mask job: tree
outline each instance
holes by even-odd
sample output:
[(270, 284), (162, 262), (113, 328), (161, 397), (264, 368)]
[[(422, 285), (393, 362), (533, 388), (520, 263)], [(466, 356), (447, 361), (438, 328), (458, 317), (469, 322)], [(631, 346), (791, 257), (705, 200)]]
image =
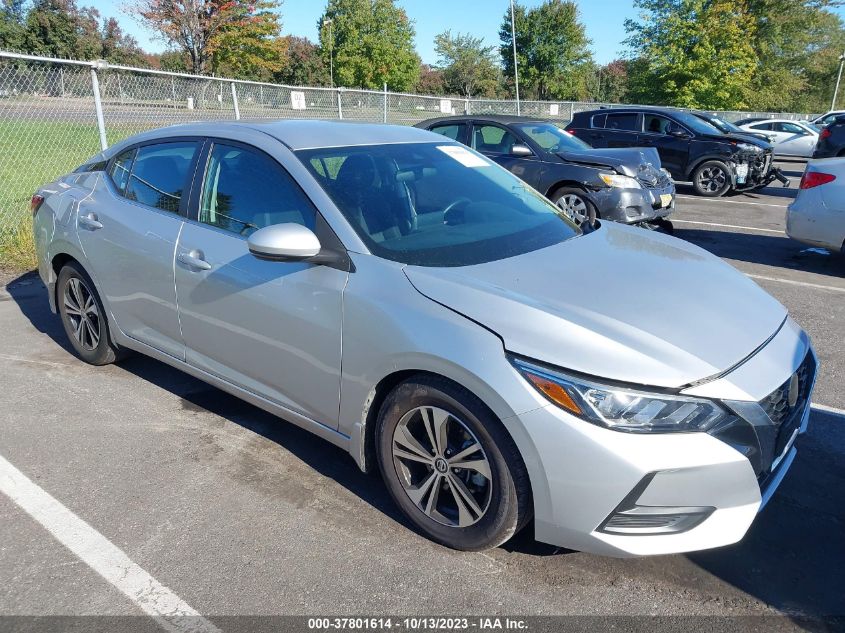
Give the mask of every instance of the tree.
[(280, 71), (276, 72), (274, 77), (275, 81), (292, 86), (326, 86), (330, 84), (328, 68), (324, 62), (320, 48), (305, 37), (286, 36), (286, 54), (283, 65)]
[(429, 95), (442, 95), (446, 94), (446, 87), (442, 71), (427, 64), (420, 64), (419, 77), (413, 89), (414, 93)]
[(448, 29), (435, 37), (435, 50), (438, 55), (438, 66), (441, 71), (446, 91), (451, 94), (458, 94), (468, 98), (474, 96), (495, 96), (499, 73), (496, 63), (493, 46), (484, 46), (483, 38), (477, 38), (470, 35), (458, 33), (454, 37)]
[(275, 0), (255, 0), (249, 4), (238, 4), (233, 8), (231, 16), (209, 43), (211, 54), (211, 67), (214, 74), (252, 80), (268, 80), (284, 66), (286, 40), (280, 38), (281, 26), (280, 17), (276, 10), (281, 5)]
[(74, 0), (36, 0), (29, 11), (26, 18), (23, 45), (27, 52), (38, 55), (66, 58), (73, 58), (78, 56), (78, 35), (77, 24), (78, 12)]
[(215, 40), (229, 24), (242, 20), (245, 14), (251, 14), (251, 7), (261, 5), (262, 9), (268, 4), (277, 7), (278, 3), (271, 0), (254, 2), (247, 0), (130, 0), (127, 9), (138, 15), (141, 22), (154, 31), (161, 33), (161, 37), (174, 46), (186, 52), (190, 58), (190, 70), (197, 74), (206, 73), (210, 68), (212, 55), (216, 49)]
[[(536, 8), (528, 9), (518, 3), (514, 5), (517, 57), (521, 93), (525, 96), (540, 99), (575, 98), (583, 88), (587, 62), (592, 61), (589, 49), (590, 42), (578, 17), (577, 3), (570, 0), (547, 0)], [(500, 50), (505, 76), (514, 77), (513, 41), (511, 30), (511, 15), (509, 9), (505, 14), (500, 30)]]
[(101, 36), (101, 58), (116, 64), (135, 66), (147, 66), (151, 64), (148, 54), (144, 52), (133, 36), (124, 33), (115, 18), (104, 19)]
[(25, 16), (24, 5), (26, 0), (2, 0), (0, 3), (0, 49), (13, 50), (18, 50), (22, 49), (24, 43), (25, 31), (24, 20)]
[(420, 60), (413, 47), (414, 28), (405, 11), (395, 5), (395, 0), (330, 0), (325, 12), (318, 22), (320, 42), (326, 64), (329, 65), (329, 54), (333, 61), (335, 83), (342, 86), (381, 89), (385, 82), (392, 91), (405, 91), (411, 89), (416, 82), (419, 74)]
[(626, 41), (634, 57), (640, 59), (636, 69), (641, 73), (632, 84), (632, 98), (640, 102), (703, 109), (739, 109), (746, 107), (749, 90), (757, 62), (757, 56), (752, 45), (756, 30), (754, 21), (748, 12), (746, 0), (635, 0), (635, 4), (642, 12), (639, 20), (627, 20), (625, 26), (630, 36)]
[(629, 77), (628, 76), (628, 62), (625, 60), (617, 59), (599, 68), (598, 83), (598, 89), (595, 100), (608, 103), (624, 103), (627, 97)]

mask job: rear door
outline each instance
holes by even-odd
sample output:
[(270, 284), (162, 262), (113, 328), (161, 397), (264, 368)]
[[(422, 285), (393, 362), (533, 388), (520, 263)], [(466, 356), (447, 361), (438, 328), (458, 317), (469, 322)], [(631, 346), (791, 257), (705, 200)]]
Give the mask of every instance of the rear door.
[[(659, 114), (643, 113), (643, 129), (639, 137), (639, 146), (646, 147), (655, 147), (658, 151), (662, 165), (673, 174), (683, 174), (688, 161), (692, 134), (675, 121)], [(685, 138), (669, 134), (674, 130), (679, 130), (685, 132)]]
[(533, 187), (537, 187), (541, 179), (544, 165), (535, 152), (528, 156), (515, 156), (512, 152), (512, 148), (516, 145), (524, 145), (530, 148), (529, 144), (515, 132), (501, 125), (489, 122), (475, 121), (472, 126), (471, 135), (471, 147), (507, 169)]
[(151, 142), (130, 148), (112, 159), (97, 185), (95, 194), (80, 202), (77, 217), (78, 236), (98, 290), (103, 294), (119, 329), (130, 337), (177, 358), (184, 358), (184, 345), (181, 338), (174, 285), (173, 266), (175, 248), (187, 206), (188, 191), (202, 140), (194, 138)]
[(772, 124), (773, 131), (777, 136), (776, 152), (780, 154), (795, 156), (810, 156), (815, 146), (817, 136), (811, 133), (806, 129), (796, 123), (780, 121)]
[(199, 171), (191, 214), (179, 237), (175, 266), (176, 289), (188, 363), (252, 393), (336, 429), (339, 404), (342, 311), (342, 293), (349, 273), (332, 267), (301, 262), (261, 261), (248, 252), (247, 237), (259, 228), (280, 223), (298, 223), (315, 231), (325, 245), (330, 229), (297, 183), (276, 159), (258, 147), (221, 139), (209, 143)]
[(455, 122), (443, 122), (445, 123), (436, 124), (429, 128), (429, 130), (461, 143), (468, 145), (467, 131), (469, 126), (467, 121), (459, 123)]
[[(641, 116), (635, 112), (611, 112), (607, 113), (602, 136), (603, 140), (603, 147), (634, 147), (638, 146), (638, 139), (641, 128)], [(592, 143), (588, 138), (588, 142)]]

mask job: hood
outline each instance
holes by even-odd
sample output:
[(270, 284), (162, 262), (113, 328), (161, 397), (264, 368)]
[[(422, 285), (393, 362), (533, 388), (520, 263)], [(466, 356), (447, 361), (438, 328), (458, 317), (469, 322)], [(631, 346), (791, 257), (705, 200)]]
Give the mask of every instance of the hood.
[(599, 230), (531, 253), (484, 264), (453, 268), (405, 267), (405, 274), (418, 292), (492, 330), (502, 338), (507, 351), (566, 369), (606, 379), (676, 389), (720, 373), (746, 358), (774, 334), (788, 316), (784, 307), (749, 279), (713, 255), (679, 239), (633, 227), (605, 222)]
[(637, 178), (641, 166), (649, 164), (659, 170), (661, 165), (659, 155), (656, 148), (600, 148), (582, 151), (565, 151), (557, 153), (557, 156), (568, 162), (580, 164), (611, 168), (622, 174)]
[(725, 143), (744, 143), (757, 146), (758, 147), (765, 150), (771, 148), (771, 144), (765, 141), (745, 133), (728, 133), (724, 134), (714, 135), (709, 134), (700, 136), (699, 138), (703, 138), (708, 140)]

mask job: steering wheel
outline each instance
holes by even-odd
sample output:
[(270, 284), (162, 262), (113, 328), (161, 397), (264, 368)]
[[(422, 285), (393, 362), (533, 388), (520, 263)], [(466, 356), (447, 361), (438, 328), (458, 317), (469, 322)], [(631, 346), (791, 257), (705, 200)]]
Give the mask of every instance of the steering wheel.
[(459, 197), (444, 208), (443, 213), (443, 222), (447, 225), (455, 225), (461, 223), (464, 219), (456, 217), (459, 206), (470, 203), (470, 199), (466, 197)]

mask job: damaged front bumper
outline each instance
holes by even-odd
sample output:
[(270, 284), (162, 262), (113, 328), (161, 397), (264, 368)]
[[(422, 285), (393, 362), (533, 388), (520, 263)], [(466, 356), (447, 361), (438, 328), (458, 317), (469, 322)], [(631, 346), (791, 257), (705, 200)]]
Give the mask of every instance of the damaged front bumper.
[(675, 187), (673, 182), (667, 178), (653, 187), (631, 188), (608, 187), (597, 190), (593, 195), (599, 214), (602, 219), (628, 224), (637, 224), (661, 219), (671, 214), (675, 208)]
[(789, 187), (790, 181), (781, 170), (773, 165), (773, 154), (769, 152), (744, 152), (734, 156), (727, 162), (732, 170), (732, 188), (736, 191), (746, 191), (765, 187), (777, 179), (785, 187)]

